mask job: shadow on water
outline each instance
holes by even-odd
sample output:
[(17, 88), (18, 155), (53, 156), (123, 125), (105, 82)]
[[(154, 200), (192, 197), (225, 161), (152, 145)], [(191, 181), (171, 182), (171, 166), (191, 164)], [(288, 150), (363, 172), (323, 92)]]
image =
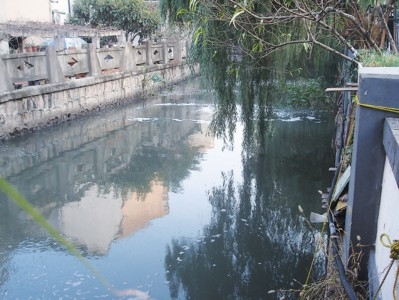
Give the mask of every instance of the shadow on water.
[[(320, 207), (317, 190), (327, 187), (331, 175), (326, 172), (333, 159), (331, 146), (332, 120), (328, 112), (291, 111), (272, 109), (266, 98), (247, 105), (213, 106), (211, 94), (201, 91), (196, 80), (194, 86), (186, 85), (137, 105), (117, 108), (71, 123), (65, 124), (5, 143), (0, 150), (0, 176), (6, 177), (41, 213), (89, 259), (103, 266), (104, 275), (113, 279), (116, 286), (127, 280), (136, 288), (143, 286), (147, 272), (165, 275), (165, 283), (157, 285), (148, 283), (145, 287), (155, 299), (276, 299), (268, 290), (297, 288), (304, 282), (315, 248), (315, 241), (320, 235), (317, 229), (310, 228), (298, 212), (298, 204), (308, 213)], [(0, 293), (16, 296), (36, 296), (44, 287), (50, 291), (45, 295), (74, 297), (81, 289), (97, 296), (92, 281), (85, 282), (79, 278), (65, 288), (60, 281), (70, 282), (76, 271), (72, 270), (67, 280), (59, 273), (28, 271), (30, 278), (20, 274), (21, 254), (28, 256), (43, 252), (44, 260), (53, 260), (67, 272), (69, 267), (62, 249), (12, 203), (0, 195)], [(213, 111), (216, 117), (211, 124), (212, 133), (231, 145), (225, 148), (211, 135), (207, 134)], [(210, 214), (193, 225), (182, 218), (194, 219), (208, 208)], [(239, 168), (236, 161), (223, 161), (228, 152), (238, 152)], [(209, 169), (205, 164), (212, 152), (220, 160)], [(323, 273), (323, 258), (320, 254), (314, 278)], [(18, 281), (35, 278), (24, 290), (18, 289)], [(193, 175), (202, 173), (209, 177), (202, 181)], [(177, 216), (180, 206), (186, 210)], [(35, 280), (42, 276), (44, 280), (39, 284)], [(149, 227), (149, 221), (160, 220)], [(184, 202), (178, 202), (179, 197), (186, 198)]]

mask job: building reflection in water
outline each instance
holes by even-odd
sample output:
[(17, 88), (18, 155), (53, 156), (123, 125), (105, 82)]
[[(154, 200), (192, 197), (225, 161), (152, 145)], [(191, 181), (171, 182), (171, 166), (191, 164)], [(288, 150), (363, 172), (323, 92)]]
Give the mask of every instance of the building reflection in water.
[(121, 223), (118, 238), (122, 238), (134, 233), (147, 226), (149, 221), (163, 216), (169, 214), (168, 197), (168, 193), (169, 189), (162, 184), (164, 183), (153, 180), (150, 184), (150, 191), (144, 195), (140, 195), (136, 192), (132, 192), (122, 206), (122, 213), (123, 217)]
[(168, 214), (168, 188), (164, 186), (162, 182), (152, 181), (149, 192), (144, 195), (140, 195), (136, 192), (131, 192), (125, 200), (113, 190), (108, 193), (99, 193), (99, 188), (95, 185), (90, 186), (85, 192), (80, 201), (76, 201), (67, 203), (57, 210), (52, 212), (49, 221), (58, 231), (69, 238), (75, 243), (79, 245), (83, 245), (87, 250), (88, 254), (101, 255), (106, 255), (111, 244), (114, 240), (125, 237), (143, 228), (152, 220)]
[[(30, 136), (15, 140), (0, 152), (0, 162), (4, 162), (4, 168), (0, 172), (0, 176), (6, 177), (38, 210), (57, 230), (84, 251), (85, 255), (106, 255), (113, 241), (131, 235), (147, 226), (151, 220), (165, 216), (169, 213), (168, 196), (169, 191), (180, 182), (197, 161), (198, 156), (207, 149), (213, 147), (213, 137), (207, 134), (207, 128), (212, 114), (200, 104), (168, 105), (160, 97), (142, 107), (121, 108), (101, 115), (101, 118), (90, 118), (42, 131), (40, 135)], [(15, 246), (32, 236), (41, 241), (47, 237), (39, 226), (0, 194), (2, 209), (0, 224), (4, 228), (19, 229), (18, 234), (8, 237)]]

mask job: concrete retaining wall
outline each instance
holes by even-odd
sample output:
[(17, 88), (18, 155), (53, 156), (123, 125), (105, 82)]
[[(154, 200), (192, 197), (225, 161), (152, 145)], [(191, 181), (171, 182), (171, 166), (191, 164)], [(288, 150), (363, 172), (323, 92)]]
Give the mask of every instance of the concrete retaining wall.
[[(356, 118), (352, 156), (352, 161), (348, 197), (348, 206), (346, 212), (344, 243), (344, 258), (347, 264), (353, 254), (362, 254), (359, 268), (359, 279), (369, 281), (370, 299), (374, 297), (390, 262), (389, 251), (379, 240), (382, 233), (388, 234), (392, 241), (399, 239), (399, 221), (398, 217), (399, 205), (399, 158), (399, 124), (397, 111), (399, 107), (398, 97), (399, 91), (399, 68), (394, 67), (390, 68), (359, 68), (359, 86), (358, 95), (360, 103), (356, 109)], [(399, 263), (396, 261), (388, 277), (376, 299), (393, 299), (392, 291), (395, 274)]]
[(144, 94), (188, 78), (192, 73), (188, 66), (184, 64), (180, 65), (167, 64), (148, 67), (138, 72), (124, 72), (72, 80), (62, 83), (33, 86), (7, 93), (0, 96), (0, 139), (7, 139), (15, 135), (74, 118), (81, 114), (87, 113), (95, 109), (100, 109), (106, 106), (118, 104), (124, 101), (130, 101)]

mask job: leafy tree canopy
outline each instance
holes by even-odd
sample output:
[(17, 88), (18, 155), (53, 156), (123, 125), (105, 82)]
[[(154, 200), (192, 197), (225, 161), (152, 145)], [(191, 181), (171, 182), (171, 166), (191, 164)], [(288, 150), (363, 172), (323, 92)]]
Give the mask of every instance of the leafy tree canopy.
[(142, 0), (75, 0), (73, 10), (73, 16), (70, 21), (73, 24), (97, 27), (111, 27), (120, 29), (125, 31), (127, 35), (133, 38), (138, 35), (142, 38), (147, 37), (154, 33), (158, 26), (160, 21), (158, 10), (149, 6)]
[[(268, 1), (256, 0), (161, 0), (161, 14), (171, 22), (184, 23), (190, 26), (194, 31), (194, 41), (198, 41), (200, 36), (208, 42), (216, 42), (220, 44), (228, 44), (232, 47), (239, 47), (247, 54), (257, 59), (271, 54), (278, 50), (295, 45), (300, 45), (310, 52), (314, 47), (319, 47), (349, 60), (353, 59), (343, 54), (342, 50), (346, 48), (351, 50), (356, 57), (356, 49), (373, 49), (378, 52), (388, 48), (397, 53), (396, 45), (392, 37), (392, 30), (388, 30), (393, 18), (394, 1), (390, 0), (384, 5), (367, 0), (356, 1), (352, 0), (272, 0)], [(209, 34), (208, 24), (213, 27), (215, 22), (223, 25), (225, 30), (235, 32), (234, 38), (229, 34), (213, 36)]]
[[(264, 22), (257, 15), (267, 15), (276, 9), (273, 1), (255, 0), (248, 0), (237, 3), (230, 0), (160, 0), (161, 15), (172, 24), (177, 24), (189, 30), (192, 41), (189, 57), (201, 65), (201, 73), (208, 81), (217, 94), (216, 113), (211, 126), (212, 131), (228, 141), (232, 138), (236, 122), (241, 116), (249, 145), (253, 134), (258, 135), (260, 142), (265, 138), (259, 136), (267, 134), (268, 122), (272, 116), (275, 105), (280, 103), (285, 96), (283, 92), (286, 80), (300, 76), (321, 76), (325, 70), (333, 65), (332, 55), (318, 55), (319, 59), (314, 60), (311, 58), (320, 53), (320, 49), (305, 42), (287, 43), (294, 40), (301, 40), (306, 31), (298, 19), (283, 23)], [(329, 46), (333, 41), (327, 36), (322, 36), (322, 41)], [(286, 43), (287, 47), (275, 47), (282, 43)], [(241, 115), (238, 110), (237, 103), (240, 104)]]
[[(373, 49), (379, 53), (388, 48), (397, 51), (388, 25), (393, 11), (393, 0), (387, 5), (374, 5), (366, 0), (267, 0), (160, 0), (161, 15), (170, 22), (190, 29), (192, 41), (191, 58), (200, 64), (202, 72), (218, 94), (217, 111), (218, 117), (214, 118), (213, 128), (216, 133), (225, 134), (229, 137), (234, 129), (237, 116), (235, 96), (239, 91), (243, 118), (249, 121), (244, 123), (249, 134), (256, 132), (260, 133), (271, 113), (274, 99), (284, 99), (284, 88), (288, 80), (297, 76), (319, 78), (326, 74), (338, 73), (337, 68), (333, 67), (338, 57), (357, 63), (359, 58), (357, 49)], [(261, 122), (256, 125), (251, 124), (250, 119)]]

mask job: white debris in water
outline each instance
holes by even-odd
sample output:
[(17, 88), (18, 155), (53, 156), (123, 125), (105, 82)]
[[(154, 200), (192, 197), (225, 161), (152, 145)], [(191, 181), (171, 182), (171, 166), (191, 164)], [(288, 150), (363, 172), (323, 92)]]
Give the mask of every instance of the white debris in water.
[(280, 121), (287, 122), (294, 122), (299, 121), (302, 119), (299, 117), (293, 117), (288, 119), (283, 119)]
[(39, 278), (47, 275), (47, 273), (44, 273), (33, 277), (32, 279), (35, 280)]
[(131, 121), (146, 122), (148, 122), (152, 120), (156, 120), (156, 118), (153, 119), (149, 118), (134, 118), (130, 119), (127, 120)]
[(180, 119), (172, 119), (173, 121), (182, 122), (184, 120)]
[(74, 287), (78, 286), (83, 282), (81, 281), (76, 281), (78, 282), (73, 282), (72, 285)]
[(93, 296), (96, 298), (107, 298), (111, 295), (107, 294), (103, 294), (105, 295)]
[(196, 103), (172, 103), (168, 102), (170, 103), (164, 103), (156, 104), (153, 106), (198, 106), (198, 104)]
[(208, 124), (212, 122), (205, 120), (204, 120), (194, 120), (195, 123), (202, 124)]
[(306, 119), (311, 120), (315, 120), (316, 118), (312, 116), (307, 116)]
[(75, 293), (80, 296), (82, 295), (85, 295), (90, 294), (90, 291), (85, 291), (79, 290)]
[(85, 275), (81, 273), (80, 273), (77, 271), (76, 270), (73, 274), (73, 275), (78, 277), (82, 277)]
[(212, 243), (215, 242), (214, 238), (213, 240), (212, 238), (210, 242)]

